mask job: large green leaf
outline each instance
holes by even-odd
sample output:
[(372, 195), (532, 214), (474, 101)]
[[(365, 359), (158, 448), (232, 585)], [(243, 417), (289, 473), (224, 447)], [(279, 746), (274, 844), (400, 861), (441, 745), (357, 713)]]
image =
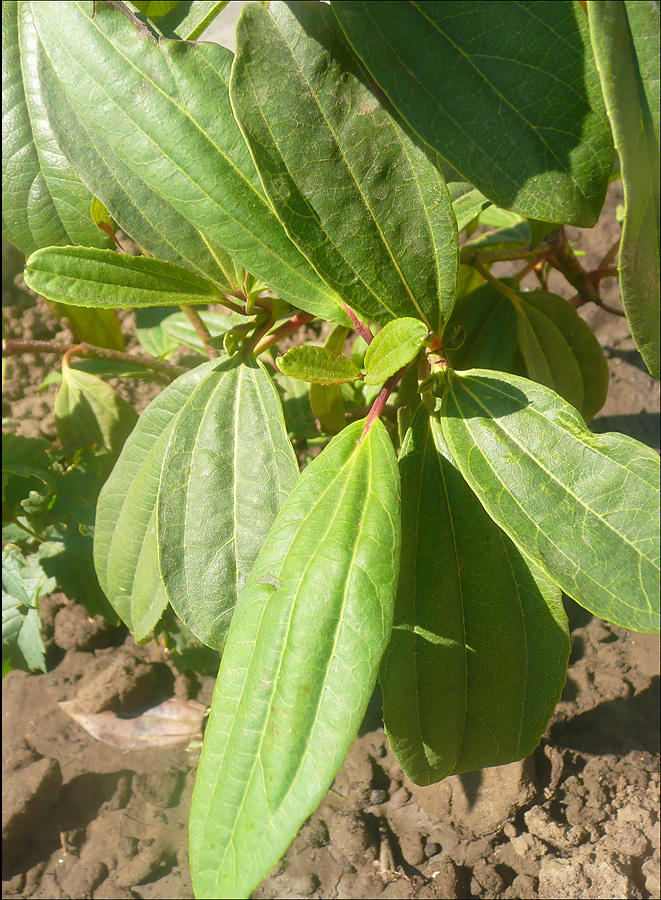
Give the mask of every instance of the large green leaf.
[[(68, 1), (56, 4), (33, 3), (35, 23), (54, 78), (49, 79), (51, 106), (57, 107), (67, 149), (84, 179), (94, 185), (94, 192), (123, 228), (126, 206), (135, 207), (146, 233), (136, 229), (136, 210), (131, 209), (133, 222), (126, 222), (132, 237), (148, 249), (146, 239), (178, 245), (177, 229), (183, 216), (211, 250), (220, 245), (283, 298), (302, 308), (329, 319), (346, 319), (332, 292), (326, 288), (284, 232), (261, 189), (251, 158), (234, 120), (229, 102), (228, 85), (232, 53), (216, 44), (155, 40), (109, 4), (99, 4), (94, 17), (91, 3)], [(111, 189), (96, 157), (108, 149), (116, 185)], [(91, 166), (86, 165), (86, 154), (71, 144), (87, 140), (92, 148)], [(119, 202), (115, 194), (124, 192), (130, 198)], [(178, 215), (169, 220), (170, 209)]]
[(244, 585), (278, 511), (295, 484), (299, 472), (296, 458), (286, 432), (279, 395), (268, 373), (254, 357), (241, 360), (237, 354), (211, 370), (186, 400), (173, 426), (163, 462), (158, 502), (158, 539), (161, 576), (172, 608), (198, 639), (211, 647), (222, 650), (238, 595)]
[(358, 729), (373, 689), (381, 657), (390, 635), (400, 552), (399, 478), (393, 448), (384, 426), (378, 420), (361, 440), (364, 422), (349, 424), (307, 468), (274, 523), (247, 584), (239, 598), (218, 677), (195, 786), (190, 823), (191, 870), (197, 898), (246, 898), (288, 847), (298, 828), (316, 807), (330, 785)]
[(570, 641), (559, 589), (524, 557), (488, 516), (450, 458), (435, 418), (431, 420), (426, 407), (419, 407), (404, 443), (399, 461), (402, 484), (402, 556), (392, 638), (382, 662), (380, 680), (383, 691), (384, 722), (390, 745), (405, 771), (416, 783), (430, 784), (449, 775), (507, 763), (528, 755), (537, 745), (564, 687)]
[(442, 432), (461, 472), (491, 517), (530, 559), (537, 563), (568, 595), (595, 614), (635, 631), (653, 631), (659, 628), (659, 457), (653, 450), (629, 437), (620, 434), (592, 435), (575, 409), (547, 388), (520, 377), (474, 369), (456, 376), (442, 399)]
[(94, 539), (94, 562), (101, 587), (117, 613), (138, 640), (143, 640), (156, 624), (168, 602), (158, 569), (157, 526), (157, 497), (164, 457), (174, 419), (199, 383), (220, 364), (218, 360), (212, 360), (199, 366), (176, 379), (153, 400), (141, 415), (99, 497), (97, 506)]
[(354, 49), (414, 132), (444, 157), (458, 172), (498, 206), (514, 209), (532, 218), (592, 227), (596, 222), (604, 200), (613, 160), (612, 140), (590, 45), (587, 21), (579, 3), (567, 1), (512, 3), (507, 0), (464, 0), (460, 3), (375, 2), (334, 2), (332, 8)]
[(2, 156), (3, 234), (27, 255), (38, 248), (50, 245), (79, 243), (101, 247), (106, 246), (108, 239), (93, 222), (90, 213), (91, 196), (69, 164), (52, 130), (44, 104), (40, 72), (41, 51), (34, 26), (30, 3), (10, 1), (2, 3), (2, 116)]
[(62, 383), (54, 404), (55, 423), (58, 437), (64, 448), (80, 448), (95, 445), (117, 455), (138, 419), (135, 409), (110, 386), (96, 376), (70, 366), (65, 356), (62, 365)]
[(233, 106), (268, 196), (289, 234), (323, 278), (350, 306), (379, 324), (401, 316), (419, 316), (436, 334), (449, 316), (454, 299), (458, 249), (456, 223), (444, 179), (423, 150), (414, 145), (371, 89), (336, 26), (330, 8), (321, 4), (271, 2), (268, 9), (253, 3), (243, 8), (237, 27), (237, 52), (230, 87)]
[(572, 305), (559, 296), (540, 290), (521, 292), (517, 308), (519, 342), (529, 378), (553, 389), (578, 409), (588, 422), (602, 408), (607, 396), (609, 381), (608, 362), (594, 333)]
[(167, 305), (186, 305), (212, 302), (218, 298), (218, 287), (207, 279), (175, 264), (152, 258), (119, 254), (111, 250), (101, 250), (82, 247), (50, 247), (36, 252), (29, 257), (25, 269), (25, 279), (28, 286), (50, 300), (88, 307), (121, 308)]
[(591, 38), (620, 162), (624, 189), (625, 209), (619, 263), (622, 298), (633, 335), (649, 370), (656, 378), (660, 378), (659, 259), (659, 17), (659, 3), (654, 0), (610, 0), (592, 0), (588, 5)]

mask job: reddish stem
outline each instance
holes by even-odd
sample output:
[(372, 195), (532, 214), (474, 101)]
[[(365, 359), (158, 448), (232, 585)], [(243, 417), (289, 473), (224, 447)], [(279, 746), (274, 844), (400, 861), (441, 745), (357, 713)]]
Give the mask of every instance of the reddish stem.
[(298, 313), (271, 334), (266, 336), (257, 343), (253, 350), (254, 355), (258, 355), (275, 344), (280, 340), (292, 334), (299, 328), (313, 320), (315, 318), (314, 314), (304, 313)]
[(405, 366), (387, 380), (375, 400), (365, 420), (365, 424), (363, 434), (360, 441), (362, 441), (369, 431), (373, 424), (382, 414), (385, 406), (390, 395), (410, 366)]
[(355, 329), (368, 345), (373, 341), (374, 337), (369, 327), (359, 319), (355, 312), (345, 303), (342, 303), (344, 309), (351, 319)]

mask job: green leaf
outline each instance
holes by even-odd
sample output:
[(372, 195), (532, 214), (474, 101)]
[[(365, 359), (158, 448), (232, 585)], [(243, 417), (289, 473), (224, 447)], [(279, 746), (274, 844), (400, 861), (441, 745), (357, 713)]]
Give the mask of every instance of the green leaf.
[(290, 349), (276, 360), (280, 371), (287, 375), (315, 384), (326, 385), (336, 385), (346, 382), (352, 382), (362, 377), (360, 370), (351, 359), (344, 356), (337, 356), (326, 348), (311, 346), (298, 346)]
[(195, 893), (198, 898), (247, 897), (288, 847), (298, 828), (320, 803), (358, 730), (375, 684), (378, 667), (390, 635), (400, 552), (399, 478), (393, 447), (384, 426), (377, 420), (363, 439), (363, 421), (351, 424), (308, 466), (277, 517), (237, 605), (217, 681), (194, 790), (190, 827), (191, 867)]
[(154, 627), (168, 602), (158, 569), (157, 524), (157, 497), (164, 457), (174, 419), (201, 380), (220, 364), (217, 359), (205, 363), (177, 378), (152, 401), (141, 415), (99, 496), (94, 537), (94, 562), (101, 587), (114, 609), (138, 641), (143, 640)]
[(124, 309), (134, 307), (200, 304), (212, 302), (220, 293), (218, 286), (207, 279), (175, 264), (156, 259), (82, 247), (52, 247), (34, 252), (26, 262), (24, 275), (27, 286), (51, 300), (88, 307)]
[(269, 198), (290, 236), (323, 278), (355, 311), (380, 324), (401, 316), (419, 316), (436, 334), (450, 315), (455, 293), (458, 246), (456, 223), (444, 179), (424, 150), (411, 141), (372, 91), (338, 29), (328, 5), (271, 2), (268, 10), (257, 4), (245, 5), (236, 27), (237, 53), (230, 86), (233, 107)]
[(160, 573), (169, 599), (174, 611), (200, 641), (218, 650), (223, 648), (238, 594), (247, 580), (274, 518), (296, 482), (299, 469), (287, 435), (278, 392), (262, 365), (249, 356), (244, 362), (235, 355), (209, 371), (184, 403), (173, 426), (164, 458), (158, 495), (158, 536)]
[(458, 300), (447, 328), (457, 326), (465, 328), (465, 339), (461, 347), (447, 352), (448, 359), (455, 369), (481, 368), (509, 371), (513, 364), (516, 350), (517, 318), (515, 309), (511, 301), (487, 282), (469, 292)]
[(621, 434), (592, 435), (577, 412), (550, 389), (517, 376), (475, 370), (456, 376), (442, 401), (442, 431), (456, 463), (487, 512), (527, 557), (537, 563), (567, 594), (596, 615), (635, 631), (653, 631), (659, 628), (659, 539), (658, 524), (659, 458), (652, 449)]
[(470, 184), (465, 182), (448, 182), (448, 189), (457, 223), (458, 232), (463, 231), (482, 211), (491, 206), (491, 202)]
[(381, 384), (414, 359), (422, 347), (427, 336), (425, 324), (414, 318), (402, 318), (388, 324), (377, 334), (367, 350), (364, 361), (366, 372), (365, 383), (369, 385)]
[(155, 21), (161, 18), (174, 9), (179, 5), (179, 0), (133, 0), (133, 5), (145, 16)]
[(165, 320), (174, 315), (172, 307), (162, 307), (145, 307), (136, 309), (135, 316), (136, 337), (141, 346), (152, 356), (157, 359), (166, 359), (173, 354), (181, 343), (167, 332), (165, 328)]
[[(105, 379), (114, 378), (135, 378), (145, 381), (158, 381), (163, 377), (154, 370), (136, 364), (111, 360), (91, 359), (77, 359), (71, 362), (71, 367)], [(43, 389), (51, 384), (62, 382), (62, 376), (60, 370), (53, 370), (47, 375), (39, 386), (39, 390)]]
[(41, 635), (41, 624), (38, 612), (39, 598), (55, 589), (55, 580), (47, 577), (32, 556), (26, 560), (18, 547), (10, 544), (3, 547), (2, 556), (2, 648), (3, 670), (5, 661), (12, 668), (19, 668), (29, 671), (40, 670), (46, 672), (45, 649)]
[[(233, 55), (216, 44), (155, 40), (109, 4), (99, 4), (92, 19), (92, 4), (66, 1), (57, 5), (33, 3), (33, 15), (52, 73), (48, 81), (49, 107), (58, 110), (58, 124), (72, 162), (121, 227), (152, 254), (182, 263), (179, 233), (184, 224), (184, 237), (192, 241), (193, 264), (198, 267), (200, 253), (207, 269), (209, 251), (217, 258), (217, 268), (229, 268), (216, 249), (223, 247), (279, 296), (299, 307), (327, 319), (349, 321), (335, 298), (288, 238), (263, 193), (249, 153), (234, 120), (229, 100), (228, 83)], [(236, 275), (227, 270), (225, 279), (231, 284)]]
[(228, 4), (229, 0), (221, 0), (217, 3), (212, 0), (179, 0), (170, 13), (166, 14), (158, 23), (159, 30), (168, 37), (177, 37), (183, 40), (192, 41), (198, 39), (218, 15)]
[(608, 362), (594, 333), (571, 304), (559, 296), (540, 290), (521, 292), (518, 322), (519, 343), (529, 378), (549, 387), (577, 408), (588, 422), (604, 406), (609, 384)]
[[(491, 520), (451, 460), (437, 423), (423, 406), (416, 413), (399, 458), (402, 487), (402, 557), (392, 636), (379, 673), (383, 692), (384, 722), (390, 746), (407, 775), (416, 783), (429, 784), (448, 776), (522, 759), (535, 749), (559, 700), (565, 682), (570, 640), (559, 589), (525, 558)], [(484, 625), (497, 622), (496, 633)]]
[(612, 141), (590, 43), (587, 21), (579, 3), (568, 2), (512, 4), (503, 0), (464, 0), (460, 6), (446, 3), (388, 2), (335, 2), (331, 6), (352, 46), (412, 130), (496, 205), (542, 220), (592, 227), (596, 222), (604, 200), (613, 160)]
[(298, 379), (286, 376), (279, 372), (275, 372), (273, 377), (280, 393), (284, 416), (290, 439), (295, 440), (304, 440), (318, 436), (311, 407), (310, 396), (311, 387)]
[(62, 365), (62, 383), (54, 404), (55, 424), (58, 437), (64, 448), (87, 447), (93, 445), (106, 448), (111, 453), (118, 454), (138, 419), (136, 411), (111, 387), (95, 376), (69, 366), (65, 356)]
[(593, 0), (588, 6), (591, 38), (604, 96), (620, 161), (624, 191), (625, 211), (619, 260), (622, 300), (635, 341), (651, 374), (658, 379), (660, 375), (659, 260), (659, 3), (648, 0), (642, 2)]
[(58, 318), (65, 320), (75, 339), (89, 343), (95, 346), (104, 347), (123, 351), (125, 346), (121, 325), (114, 310), (100, 309), (91, 309), (73, 306), (62, 303), (50, 302), (49, 307)]
[[(204, 355), (208, 355), (208, 351), (196, 331), (194, 326), (182, 311), (171, 315), (163, 321), (163, 330), (166, 335), (177, 341), (178, 345), (182, 344)], [(198, 314), (209, 331), (213, 338), (225, 333), (238, 322), (250, 321), (236, 314), (231, 315), (213, 310), (200, 310)]]
[[(339, 433), (346, 425), (345, 412), (345, 401), (341, 385), (333, 385), (311, 384), (309, 392), (309, 398), (311, 409), (323, 429), (331, 434)], [(330, 332), (324, 344), (325, 349), (335, 355), (342, 354), (350, 329), (339, 325)], [(358, 337), (354, 342), (353, 351), (355, 351), (357, 341), (362, 343), (367, 347), (362, 338)], [(354, 365), (359, 366), (353, 353), (352, 360)]]
[(30, 3), (10, 1), (2, 3), (2, 103), (3, 115), (2, 144), (3, 234), (27, 255), (40, 247), (58, 244), (84, 244), (102, 247), (107, 245), (108, 239), (97, 227), (90, 216), (91, 195), (81, 182), (67, 160), (52, 129), (44, 103), (40, 69), (42, 53), (36, 34)]

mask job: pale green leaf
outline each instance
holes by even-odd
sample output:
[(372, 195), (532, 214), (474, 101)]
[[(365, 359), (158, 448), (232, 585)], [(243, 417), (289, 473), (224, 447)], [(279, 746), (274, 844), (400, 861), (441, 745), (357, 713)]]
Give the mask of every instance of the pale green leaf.
[(64, 357), (62, 367), (62, 383), (54, 404), (55, 424), (58, 438), (65, 448), (76, 448), (97, 445), (114, 454), (118, 454), (137, 421), (138, 417), (135, 409), (113, 389), (96, 376), (70, 366)]
[(158, 500), (158, 536), (160, 573), (173, 610), (201, 642), (222, 650), (239, 592), (243, 587), (274, 519), (298, 478), (298, 464), (286, 431), (280, 400), (275, 386), (261, 363), (250, 357), (242, 361), (237, 354), (211, 370), (186, 400), (173, 426), (163, 461)]
[[(343, 429), (346, 424), (345, 413), (345, 402), (341, 385), (331, 385), (311, 384), (309, 392), (309, 400), (312, 411), (324, 430), (332, 434), (337, 433)], [(336, 355), (342, 354), (350, 329), (339, 325), (334, 327), (324, 343), (325, 349)], [(358, 337), (354, 343), (353, 352), (356, 348), (356, 344), (362, 342), (367, 347), (362, 338)], [(354, 352), (351, 357), (354, 365), (358, 366)]]
[(287, 375), (315, 384), (326, 385), (336, 385), (345, 382), (352, 382), (362, 377), (360, 370), (351, 359), (344, 356), (338, 356), (326, 348), (311, 346), (298, 346), (290, 349), (276, 360), (280, 371)]
[(635, 341), (651, 374), (658, 379), (660, 375), (659, 258), (659, 103), (660, 60), (659, 53), (659, 3), (654, 0), (610, 0), (592, 0), (588, 5), (591, 38), (606, 104), (620, 161), (624, 191), (625, 209), (619, 262), (622, 299)]
[(173, 263), (147, 257), (118, 254), (114, 251), (79, 247), (50, 247), (36, 252), (27, 259), (24, 275), (27, 285), (50, 300), (87, 307), (114, 308), (125, 308), (164, 305), (183, 305), (209, 303), (218, 297), (219, 288), (209, 280)]
[(180, 0), (174, 6), (173, 10), (162, 18), (158, 24), (159, 30), (168, 37), (177, 37), (183, 40), (188, 40), (192, 41), (198, 39), (218, 15), (227, 5), (230, 0)]
[[(208, 351), (192, 323), (182, 311), (170, 315), (163, 322), (163, 330), (165, 335), (199, 353), (208, 356)], [(200, 310), (198, 314), (207, 328), (212, 338), (224, 334), (234, 325), (247, 319), (237, 314), (232, 315), (214, 310)]]
[(536, 562), (568, 595), (595, 614), (635, 631), (653, 631), (659, 628), (659, 457), (654, 451), (631, 438), (620, 434), (592, 435), (576, 410), (551, 390), (521, 377), (474, 369), (456, 376), (443, 398), (441, 418), (444, 437), (461, 472), (491, 517), (529, 558)]
[(418, 316), (437, 334), (452, 310), (455, 292), (458, 246), (456, 223), (444, 178), (425, 151), (409, 138), (372, 89), (346, 44), (327, 5), (296, 2), (272, 2), (267, 9), (255, 3), (244, 7), (236, 27), (237, 53), (230, 86), (233, 107), (267, 194), (290, 236), (323, 278), (355, 311), (380, 324), (401, 316)]
[(306, 469), (274, 523), (237, 605), (216, 686), (193, 796), (190, 829), (191, 870), (197, 898), (246, 898), (282, 855), (300, 826), (322, 800), (357, 732), (374, 687), (379, 664), (390, 635), (400, 553), (399, 477), (392, 443), (379, 420), (363, 438), (363, 421), (350, 424)]
[(125, 345), (120, 323), (114, 310), (108, 309), (95, 309), (72, 306), (65, 303), (50, 302), (49, 307), (57, 317), (65, 320), (76, 341), (83, 341), (96, 346), (119, 350), (124, 350)]
[(491, 202), (470, 184), (466, 182), (448, 182), (448, 189), (457, 223), (458, 232), (462, 231), (483, 211), (491, 206)]
[(34, 26), (30, 3), (10, 1), (2, 3), (2, 105), (3, 117), (2, 140), (2, 233), (27, 255), (40, 247), (58, 244), (79, 243), (101, 247), (107, 246), (108, 238), (97, 227), (90, 215), (91, 194), (83, 185), (67, 160), (53, 131), (44, 103), (40, 67), (42, 54)]
[(441, 436), (439, 423), (422, 406), (416, 413), (399, 458), (402, 487), (402, 557), (392, 636), (379, 673), (383, 692), (384, 723), (391, 748), (408, 776), (418, 784), (430, 784), (445, 777), (510, 762), (529, 755), (539, 742), (564, 686), (570, 641), (559, 589), (522, 555), (486, 513), (452, 461)]
[(425, 324), (414, 318), (401, 318), (387, 324), (375, 337), (366, 351), (364, 362), (366, 372), (365, 383), (369, 385), (381, 384), (414, 359), (422, 347), (427, 336)]
[(463, 0), (462, 4), (405, 2), (334, 2), (332, 8), (354, 49), (413, 131), (495, 204), (538, 219), (590, 227), (595, 224), (604, 201), (613, 159), (612, 141), (590, 43), (587, 21), (579, 3), (564, 1), (514, 4), (505, 0)]
[(168, 602), (158, 568), (157, 527), (157, 496), (164, 456), (174, 419), (201, 380), (220, 363), (212, 359), (176, 379), (157, 396), (142, 413), (100, 495), (97, 506), (94, 540), (94, 562), (100, 585), (114, 609), (138, 640), (143, 640), (154, 627)]
[(107, 3), (99, 4), (92, 19), (92, 4), (65, 0), (55, 5), (35, 2), (32, 6), (38, 33), (52, 73), (48, 81), (49, 109), (55, 109), (67, 151), (81, 175), (117, 221), (140, 244), (155, 255), (163, 256), (150, 245), (174, 245), (167, 259), (180, 252), (178, 234), (183, 220), (192, 226), (195, 253), (201, 252), (200, 241), (213, 253), (221, 246), (282, 298), (323, 318), (346, 320), (346, 314), (285, 233), (263, 193), (249, 153), (234, 120), (229, 101), (228, 84), (233, 54), (216, 44), (157, 40)]
[(12, 668), (19, 668), (29, 671), (40, 670), (46, 672), (45, 648), (41, 635), (41, 623), (38, 611), (40, 597), (53, 591), (56, 585), (54, 577), (49, 579), (33, 557), (24, 558), (20, 548), (8, 543), (2, 550), (2, 659)]
[(168, 334), (164, 326), (166, 319), (174, 315), (171, 307), (146, 307), (135, 309), (135, 327), (137, 340), (144, 349), (152, 356), (158, 359), (166, 359), (174, 353), (180, 343), (177, 339)]

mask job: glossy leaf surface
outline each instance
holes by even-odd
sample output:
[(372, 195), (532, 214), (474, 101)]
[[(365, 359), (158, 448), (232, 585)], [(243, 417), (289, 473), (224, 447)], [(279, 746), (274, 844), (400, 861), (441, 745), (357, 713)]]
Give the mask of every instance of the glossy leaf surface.
[(210, 370), (184, 403), (171, 432), (163, 463), (158, 500), (158, 533), (160, 573), (172, 608), (197, 638), (210, 647), (222, 650), (238, 595), (247, 580), (273, 520), (298, 478), (298, 464), (286, 431), (279, 395), (269, 375), (253, 357), (242, 362), (237, 355)]
[(658, 379), (660, 375), (659, 262), (660, 229), (659, 224), (659, 28), (660, 24), (659, 3), (648, 0), (642, 2), (593, 0), (588, 6), (591, 37), (606, 104), (620, 161), (624, 189), (625, 209), (619, 262), (622, 299), (635, 341), (651, 374)]
[(354, 49), (414, 132), (495, 204), (537, 219), (591, 227), (595, 224), (603, 203), (613, 160), (612, 140), (591, 49), (586, 17), (578, 2), (533, 2), (514, 6), (506, 0), (465, 0), (461, 4), (405, 2), (334, 2), (331, 6)]
[(278, 365), (282, 373), (316, 384), (331, 385), (354, 381), (361, 378), (361, 372), (352, 360), (346, 357), (336, 355), (326, 348), (310, 346), (293, 347), (278, 359)]
[(237, 53), (230, 86), (233, 107), (270, 200), (291, 237), (324, 279), (354, 310), (381, 324), (399, 316), (417, 316), (437, 333), (448, 318), (454, 298), (458, 250), (456, 224), (444, 178), (428, 157), (404, 132), (366, 84), (366, 77), (347, 48), (328, 5), (272, 2), (267, 9), (254, 3), (243, 8), (237, 27)]
[(387, 324), (375, 337), (367, 349), (364, 360), (366, 372), (365, 384), (380, 384), (414, 359), (422, 347), (428, 332), (423, 322), (412, 318), (402, 318)]
[(634, 439), (618, 434), (594, 435), (588, 430), (577, 411), (549, 389), (518, 376), (475, 369), (456, 377), (442, 399), (442, 433), (460, 470), (490, 516), (507, 533), (525, 555), (538, 564), (567, 594), (596, 615), (636, 631), (653, 631), (659, 628), (659, 457), (654, 451)]
[[(173, 243), (179, 253), (178, 229), (182, 219), (192, 226), (196, 264), (205, 244), (207, 256), (218, 246), (243, 263), (281, 297), (326, 319), (346, 319), (334, 298), (284, 232), (263, 193), (247, 149), (233, 118), (227, 89), (233, 54), (217, 44), (156, 40), (144, 29), (138, 29), (120, 11), (100, 3), (92, 19), (92, 3), (61, 2), (57, 5), (33, 3), (35, 23), (51, 69), (49, 108), (55, 108), (77, 169), (120, 224), (135, 240), (156, 255), (161, 255), (149, 245)], [(92, 153), (73, 145), (91, 143)], [(70, 27), (60, 27), (64, 15)]]
[(203, 898), (246, 898), (287, 848), (301, 824), (317, 806), (335, 776), (358, 729), (375, 683), (378, 667), (390, 635), (400, 551), (399, 477), (392, 444), (383, 425), (377, 421), (362, 441), (363, 421), (348, 426), (309, 464), (274, 523), (236, 608), (214, 694), (193, 797), (190, 828), (191, 866), (196, 897)]
[(545, 291), (537, 290), (520, 293), (518, 338), (529, 377), (551, 388), (575, 406), (589, 422), (605, 403), (609, 382), (608, 363), (595, 334), (570, 303), (558, 296)]
[(62, 383), (54, 404), (55, 423), (58, 438), (65, 448), (76, 448), (97, 445), (114, 454), (118, 454), (138, 419), (136, 411), (110, 386), (95, 375), (70, 367), (64, 357), (62, 367)]
[(158, 568), (157, 527), (157, 497), (164, 457), (174, 418), (201, 380), (220, 363), (216, 359), (193, 369), (175, 380), (158, 395), (142, 413), (119, 458), (99, 496), (94, 535), (94, 563), (101, 587), (114, 609), (138, 640), (143, 640), (156, 624), (167, 604), (167, 599)]
[(94, 223), (90, 215), (91, 194), (83, 185), (67, 160), (53, 132), (44, 103), (40, 74), (41, 52), (34, 25), (30, 3), (10, 1), (2, 4), (2, 107), (3, 115), (2, 170), (3, 198), (2, 222), (3, 234), (27, 255), (39, 248), (50, 245), (79, 243), (100, 247), (107, 246), (107, 238)]
[(25, 280), (29, 287), (51, 300), (90, 307), (108, 307), (125, 308), (164, 305), (186, 305), (212, 302), (219, 294), (219, 288), (208, 280), (175, 264), (142, 256), (131, 256), (110, 250), (100, 250), (82, 247), (51, 247), (36, 252), (28, 259), (25, 269)]
[[(528, 563), (500, 528), (491, 520), (450, 458), (437, 421), (421, 406), (415, 416), (399, 457), (402, 486), (402, 557), (391, 641), (379, 671), (384, 701), (384, 722), (391, 748), (407, 774), (415, 783), (430, 784), (446, 776), (510, 762), (530, 754), (539, 742), (564, 686), (570, 641), (559, 589), (535, 565)], [(484, 623), (497, 623), (496, 633)]]

